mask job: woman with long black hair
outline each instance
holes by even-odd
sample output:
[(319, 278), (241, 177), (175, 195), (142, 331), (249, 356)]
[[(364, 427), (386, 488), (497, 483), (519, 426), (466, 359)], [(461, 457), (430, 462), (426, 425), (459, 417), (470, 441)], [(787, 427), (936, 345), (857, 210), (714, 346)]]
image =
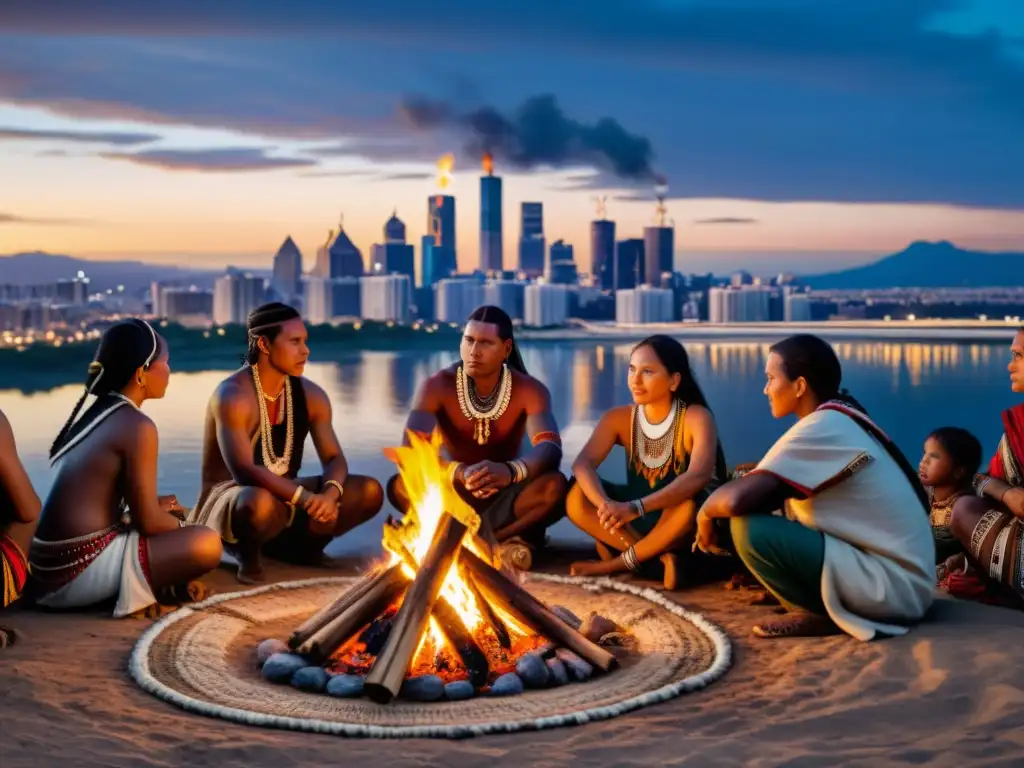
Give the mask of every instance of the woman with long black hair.
[[(38, 605), (56, 609), (85, 607), (116, 598), (115, 618), (140, 612), (157, 602), (157, 594), (183, 585), (218, 566), (222, 549), (217, 533), (203, 526), (183, 526), (175, 497), (157, 497), (158, 438), (155, 424), (139, 408), (145, 400), (164, 397), (170, 374), (167, 344), (146, 321), (134, 319), (115, 324), (105, 332), (93, 361), (90, 365), (84, 391), (50, 448), (50, 460), (58, 470), (30, 551), (31, 575), (30, 594)], [(95, 401), (77, 418), (90, 394)]]
[[(613, 408), (603, 416), (572, 467), (576, 481), (567, 498), (567, 514), (574, 524), (595, 539), (601, 561), (573, 563), (570, 571), (575, 575), (605, 575), (629, 571), (640, 572), (646, 562), (659, 558), (664, 566), (664, 587), (674, 589), (680, 580), (678, 555), (689, 556), (691, 547), (684, 545), (694, 529), (697, 507), (726, 476), (726, 463), (711, 410), (690, 369), (687, 353), (677, 340), (658, 334), (638, 343), (630, 356), (628, 382), (635, 404)], [(627, 484), (618, 486), (598, 477), (598, 469), (616, 444), (627, 450)], [(682, 569), (693, 574), (700, 567), (691, 561)]]
[[(698, 513), (697, 547), (707, 550), (715, 546), (716, 523), (728, 518), (734, 547), (749, 571), (791, 612), (789, 616), (754, 626), (754, 634), (763, 637), (834, 634), (844, 631), (861, 640), (906, 633), (909, 626), (923, 617), (933, 599), (935, 549), (930, 527), (928, 499), (914, 467), (852, 396), (841, 387), (841, 365), (829, 343), (811, 335), (794, 335), (772, 346), (767, 361), (765, 390), (775, 419), (795, 415), (798, 421), (773, 446), (753, 471), (714, 492)], [(784, 508), (784, 516), (770, 513)]]

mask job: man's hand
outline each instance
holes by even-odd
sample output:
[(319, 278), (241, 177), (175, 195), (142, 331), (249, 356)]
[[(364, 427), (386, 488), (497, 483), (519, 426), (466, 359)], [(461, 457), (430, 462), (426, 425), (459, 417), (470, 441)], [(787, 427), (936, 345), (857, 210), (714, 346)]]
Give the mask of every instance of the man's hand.
[(311, 519), (322, 524), (332, 524), (337, 520), (338, 514), (338, 502), (335, 494), (318, 493), (306, 495), (303, 507)]
[(621, 528), (639, 517), (639, 513), (631, 503), (606, 500), (597, 511), (601, 525), (610, 532), (616, 532)]
[(463, 468), (462, 475), (465, 488), (476, 498), (481, 499), (489, 498), (510, 485), (512, 481), (512, 474), (510, 469), (506, 464), (497, 462), (484, 461), (473, 465)]
[(184, 519), (184, 509), (178, 501), (176, 495), (166, 495), (158, 496), (158, 504), (163, 511), (173, 515), (179, 519)]
[(699, 512), (696, 518), (696, 531), (695, 540), (692, 549), (695, 551), (699, 550), (708, 554), (717, 555), (728, 555), (729, 553), (718, 545), (717, 536), (714, 525), (714, 520), (702, 512)]

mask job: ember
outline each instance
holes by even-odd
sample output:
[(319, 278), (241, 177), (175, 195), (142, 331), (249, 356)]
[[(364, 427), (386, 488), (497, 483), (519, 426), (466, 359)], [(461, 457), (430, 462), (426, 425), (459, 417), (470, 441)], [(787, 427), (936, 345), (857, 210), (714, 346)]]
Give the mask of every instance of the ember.
[(586, 667), (607, 671), (616, 666), (615, 656), (582, 635), (496, 567), (487, 544), (479, 537), (480, 517), (454, 490), (440, 455), (440, 437), (429, 440), (410, 433), (410, 445), (389, 452), (397, 464), (412, 505), (400, 523), (390, 520), (384, 525), (383, 542), (391, 561), (370, 573), (296, 629), (288, 643), (299, 657), (336, 675), (365, 677), (362, 691), (372, 700), (386, 704), (401, 692), (407, 679), (437, 678), (435, 686), (467, 680), (478, 692), (515, 671), (528, 654), (544, 673), (542, 658), (567, 655)]

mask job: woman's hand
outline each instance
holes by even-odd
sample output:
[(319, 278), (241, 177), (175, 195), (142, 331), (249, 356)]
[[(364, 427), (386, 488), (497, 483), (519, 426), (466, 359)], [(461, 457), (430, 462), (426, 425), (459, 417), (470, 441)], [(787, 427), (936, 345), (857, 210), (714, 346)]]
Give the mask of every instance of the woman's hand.
[(729, 553), (718, 545), (717, 536), (714, 525), (714, 520), (702, 512), (699, 512), (696, 518), (696, 531), (695, 540), (692, 549), (695, 551), (699, 550), (708, 554), (719, 555), (728, 555)]
[(631, 503), (606, 500), (597, 511), (601, 525), (610, 532), (617, 532), (620, 528), (638, 518), (639, 514)]
[(171, 495), (166, 495), (158, 496), (158, 503), (163, 511), (183, 520), (185, 511), (178, 501), (176, 495)]

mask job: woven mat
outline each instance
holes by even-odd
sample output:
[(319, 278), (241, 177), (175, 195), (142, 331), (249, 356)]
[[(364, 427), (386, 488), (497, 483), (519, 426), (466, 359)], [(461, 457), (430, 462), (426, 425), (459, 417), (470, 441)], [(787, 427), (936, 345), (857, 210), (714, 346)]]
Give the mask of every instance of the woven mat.
[(564, 605), (582, 618), (593, 610), (627, 627), (637, 640), (637, 650), (620, 659), (620, 668), (583, 682), (506, 697), (480, 695), (466, 701), (421, 703), (398, 700), (383, 706), (364, 699), (340, 699), (263, 681), (254, 656), (259, 641), (274, 637), (285, 639), (295, 626), (353, 582), (350, 578), (325, 578), (283, 583), (215, 597), (168, 615), (148, 629), (136, 644), (130, 663), (131, 675), (145, 691), (194, 713), (259, 726), (363, 737), (434, 737), (457, 738), (496, 732), (534, 730), (609, 718), (702, 688), (722, 675), (729, 666), (731, 654), (728, 638), (718, 627), (651, 590), (616, 581), (531, 574), (526, 588), (549, 605)]

